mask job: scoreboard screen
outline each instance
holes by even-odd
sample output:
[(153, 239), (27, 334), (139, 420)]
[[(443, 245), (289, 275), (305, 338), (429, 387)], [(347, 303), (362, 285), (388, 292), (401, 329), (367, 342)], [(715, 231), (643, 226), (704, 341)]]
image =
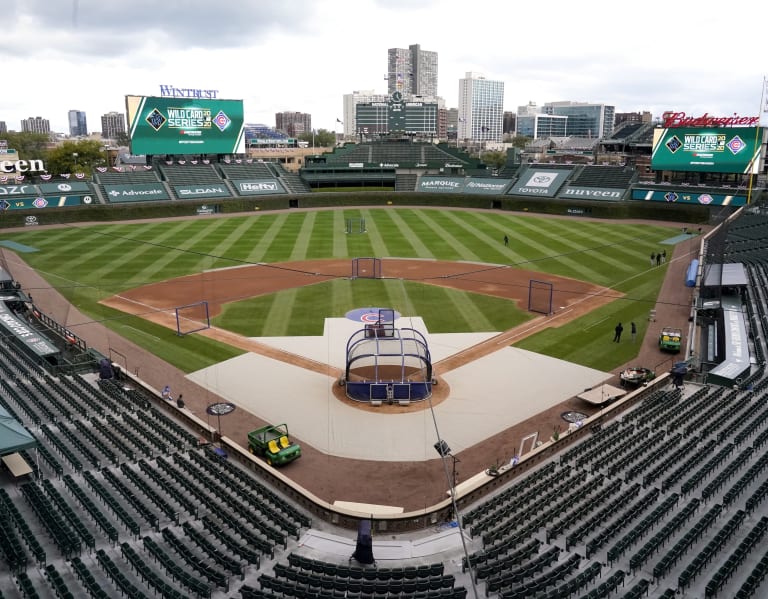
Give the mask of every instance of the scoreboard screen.
[(126, 104), (132, 153), (152, 155), (165, 154), (239, 154), (245, 152), (244, 135), (244, 113), (242, 100), (231, 100), (141, 96), (126, 96)]
[(758, 173), (763, 129), (752, 127), (673, 128), (655, 129), (651, 165), (652, 170), (687, 171), (699, 171), (723, 173)]

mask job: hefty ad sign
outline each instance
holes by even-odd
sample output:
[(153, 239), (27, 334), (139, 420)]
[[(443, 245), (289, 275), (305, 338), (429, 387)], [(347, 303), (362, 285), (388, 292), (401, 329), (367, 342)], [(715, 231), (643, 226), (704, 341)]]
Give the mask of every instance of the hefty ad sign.
[(282, 194), (287, 193), (282, 186), (276, 179), (251, 179), (249, 180), (232, 180), (236, 188), (239, 195), (244, 196), (259, 195)]
[(245, 152), (243, 104), (241, 100), (228, 100), (176, 97), (125, 96), (132, 153), (149, 155), (168, 154), (240, 154)]

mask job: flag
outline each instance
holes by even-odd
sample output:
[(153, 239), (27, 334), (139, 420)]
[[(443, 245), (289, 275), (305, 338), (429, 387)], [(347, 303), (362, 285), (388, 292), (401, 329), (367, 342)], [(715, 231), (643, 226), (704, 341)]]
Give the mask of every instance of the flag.
[(338, 118), (337, 117), (336, 122), (342, 124), (343, 126), (343, 122)]
[(764, 78), (763, 82), (763, 86), (761, 98), (761, 103), (759, 116), (759, 126), (768, 127), (768, 79)]
[(481, 128), (481, 132), (488, 132), (489, 130), (489, 128), (485, 126), (482, 126)]
[(466, 119), (462, 117), (459, 117), (459, 122), (466, 122)]

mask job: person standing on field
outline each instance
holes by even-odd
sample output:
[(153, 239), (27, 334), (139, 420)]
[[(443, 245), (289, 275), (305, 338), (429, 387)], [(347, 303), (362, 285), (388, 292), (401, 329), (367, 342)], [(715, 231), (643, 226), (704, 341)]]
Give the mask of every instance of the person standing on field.
[(621, 335), (623, 331), (623, 327), (620, 321), (616, 326), (615, 329), (615, 334), (613, 340), (615, 342), (620, 342)]

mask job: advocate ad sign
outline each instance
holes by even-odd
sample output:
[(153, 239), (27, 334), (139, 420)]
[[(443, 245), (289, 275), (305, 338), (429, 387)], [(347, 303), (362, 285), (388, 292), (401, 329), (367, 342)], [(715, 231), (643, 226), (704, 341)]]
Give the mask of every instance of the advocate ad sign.
[(108, 200), (113, 203), (122, 202), (148, 201), (157, 200), (171, 200), (168, 194), (161, 182), (151, 183), (127, 185), (104, 185), (104, 189)]
[(697, 128), (671, 127), (654, 130), (654, 137), (651, 164), (652, 170), (687, 171), (755, 174), (758, 172), (763, 129), (759, 128), (735, 127), (725, 128), (721, 127)]
[(126, 104), (132, 153), (149, 155), (168, 154), (224, 154), (245, 153), (243, 100), (230, 100), (168, 97), (126, 96)]

